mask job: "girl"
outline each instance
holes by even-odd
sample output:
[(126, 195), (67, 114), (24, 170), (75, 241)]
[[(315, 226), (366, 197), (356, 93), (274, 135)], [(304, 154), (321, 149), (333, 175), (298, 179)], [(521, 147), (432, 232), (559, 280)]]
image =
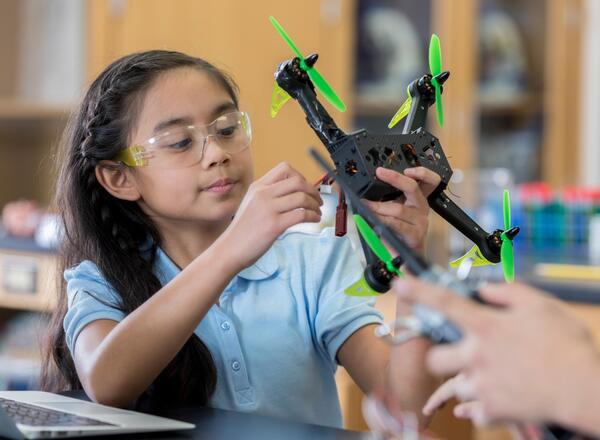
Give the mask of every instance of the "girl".
[[(54, 324), (44, 383), (48, 389), (83, 388), (93, 400), (117, 407), (131, 404), (143, 396), (164, 404), (205, 403), (215, 407), (256, 412), (334, 426), (342, 425), (334, 378), (337, 362), (344, 366), (363, 390), (369, 392), (386, 374), (390, 350), (375, 338), (372, 326), (382, 321), (369, 300), (346, 297), (342, 292), (362, 271), (347, 239), (334, 238), (329, 229), (318, 235), (283, 232), (298, 222), (319, 222), (321, 199), (316, 189), (284, 162), (253, 183), (250, 148), (251, 131), (249, 116), (240, 110), (234, 82), (209, 63), (177, 52), (151, 51), (127, 56), (114, 62), (92, 83), (66, 134), (58, 179), (57, 201), (66, 232), (61, 254), (64, 279)], [(422, 247), (427, 227), (427, 205), (416, 178), (429, 190), (437, 184), (436, 176), (422, 169), (411, 170), (407, 176), (379, 169), (378, 176), (406, 193), (406, 202), (374, 203), (372, 207), (416, 247)], [(392, 385), (401, 389), (407, 409), (419, 409), (427, 395), (427, 380), (421, 364), (425, 346), (420, 342), (406, 347), (405, 374)]]

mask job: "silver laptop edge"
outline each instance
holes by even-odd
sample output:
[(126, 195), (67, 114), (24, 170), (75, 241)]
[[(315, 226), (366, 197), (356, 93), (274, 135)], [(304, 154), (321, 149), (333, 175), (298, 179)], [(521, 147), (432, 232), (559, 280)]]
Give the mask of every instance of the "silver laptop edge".
[[(120, 434), (142, 432), (152, 432), (193, 429), (195, 425), (188, 423), (133, 411), (123, 410), (50, 393), (35, 391), (0, 391), (0, 398), (8, 399), (42, 408), (64, 412), (101, 421), (115, 426), (35, 426), (15, 424), (4, 411), (0, 412), (0, 420), (2, 428), (0, 436), (6, 436), (10, 438), (49, 438)], [(8, 419), (16, 431), (11, 431), (3, 419)], [(17, 433), (22, 433), (20, 437), (16, 437)]]

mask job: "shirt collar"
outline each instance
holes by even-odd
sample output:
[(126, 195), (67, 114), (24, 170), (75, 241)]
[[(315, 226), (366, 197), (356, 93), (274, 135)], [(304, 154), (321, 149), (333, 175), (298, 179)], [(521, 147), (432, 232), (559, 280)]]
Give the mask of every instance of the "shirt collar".
[(273, 275), (278, 269), (278, 264), (276, 252), (272, 247), (267, 252), (260, 257), (254, 264), (242, 270), (237, 276), (249, 280), (258, 280), (265, 279)]

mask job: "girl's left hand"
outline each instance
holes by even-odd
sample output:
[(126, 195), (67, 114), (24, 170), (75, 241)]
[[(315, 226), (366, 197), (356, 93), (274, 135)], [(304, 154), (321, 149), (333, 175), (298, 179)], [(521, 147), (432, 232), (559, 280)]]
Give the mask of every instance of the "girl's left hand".
[(396, 231), (410, 247), (424, 253), (425, 239), (427, 234), (429, 207), (427, 201), (427, 197), (439, 184), (441, 180), (440, 176), (434, 172), (424, 167), (411, 168), (404, 170), (404, 174), (381, 167), (376, 169), (376, 175), (378, 179), (404, 192), (404, 197), (392, 201), (382, 202), (363, 200), (368, 207), (386, 224)]

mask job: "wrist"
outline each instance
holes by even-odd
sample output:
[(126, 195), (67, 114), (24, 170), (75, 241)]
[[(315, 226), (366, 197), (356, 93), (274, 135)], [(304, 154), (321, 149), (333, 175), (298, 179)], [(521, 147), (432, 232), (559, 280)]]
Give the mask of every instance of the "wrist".
[(212, 267), (227, 278), (230, 279), (232, 278), (245, 268), (244, 264), (236, 257), (236, 253), (231, 251), (233, 248), (228, 241), (226, 236), (222, 235), (208, 248), (204, 255), (211, 263)]

